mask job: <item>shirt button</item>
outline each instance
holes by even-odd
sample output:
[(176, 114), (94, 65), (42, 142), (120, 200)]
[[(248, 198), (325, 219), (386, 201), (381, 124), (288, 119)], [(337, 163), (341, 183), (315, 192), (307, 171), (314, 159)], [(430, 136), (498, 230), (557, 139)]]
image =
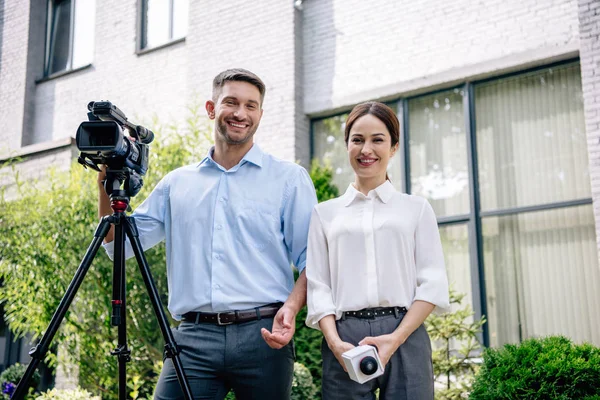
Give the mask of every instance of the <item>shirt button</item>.
[(220, 201), (224, 203), (228, 200), (224, 197), (221, 197), (220, 200)]
[(214, 285), (214, 289), (220, 289), (220, 285), (216, 284)]
[(222, 225), (217, 225), (217, 229), (220, 230), (222, 229)]
[(220, 258), (221, 257), (217, 254), (216, 256), (215, 254), (215, 259), (219, 260)]

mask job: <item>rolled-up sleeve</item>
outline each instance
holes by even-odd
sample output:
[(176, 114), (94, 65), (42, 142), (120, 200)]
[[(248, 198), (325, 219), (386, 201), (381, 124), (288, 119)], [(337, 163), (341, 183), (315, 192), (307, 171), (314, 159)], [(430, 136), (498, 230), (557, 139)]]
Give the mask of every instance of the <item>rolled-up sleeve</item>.
[[(168, 204), (168, 187), (165, 176), (157, 185), (148, 197), (137, 207), (135, 211), (131, 216), (134, 220), (137, 228), (141, 245), (144, 251), (156, 245), (165, 239), (165, 228), (164, 224), (165, 218), (165, 214)], [(114, 259), (114, 240), (109, 243), (102, 244), (111, 261)], [(125, 257), (128, 259), (134, 256), (133, 250), (128, 238), (126, 238), (125, 247)]]
[(284, 205), (282, 217), (284, 241), (290, 255), (291, 259), (298, 271), (302, 272), (306, 266), (307, 248), (307, 239), (311, 212), (317, 201), (315, 189), (311, 179), (306, 170), (300, 167), (297, 176), (293, 183), (286, 188), (284, 196)]
[(430, 204), (426, 200), (421, 210), (415, 234), (415, 256), (417, 285), (414, 300), (422, 300), (434, 304), (436, 307), (435, 312), (439, 313), (449, 310), (449, 295), (448, 282), (440, 236), (435, 214)]
[(307, 326), (316, 329), (320, 329), (318, 322), (327, 315), (335, 314), (335, 306), (332, 293), (328, 248), (327, 239), (316, 207), (312, 212), (308, 237), (307, 266), (306, 270), (307, 284), (307, 309), (308, 307), (306, 322)]

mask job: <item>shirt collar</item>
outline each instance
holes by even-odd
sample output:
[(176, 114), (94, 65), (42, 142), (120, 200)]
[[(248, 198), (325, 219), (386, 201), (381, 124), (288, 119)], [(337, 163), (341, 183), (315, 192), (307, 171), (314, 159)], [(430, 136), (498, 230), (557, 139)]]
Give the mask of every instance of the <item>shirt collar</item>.
[[(263, 161), (263, 157), (264, 153), (256, 143), (254, 143), (250, 150), (246, 153), (239, 163), (240, 167), (244, 162), (249, 162), (259, 167), (262, 167)], [(198, 165), (198, 167), (208, 166), (211, 165), (218, 166), (218, 164), (214, 161), (213, 157), (215, 146), (212, 146), (208, 151), (206, 156), (202, 159)]]
[(344, 204), (347, 208), (355, 199), (360, 198), (364, 199), (368, 197), (371, 198), (377, 197), (384, 203), (388, 203), (395, 191), (395, 189), (389, 180), (386, 180), (385, 182), (376, 188), (370, 191), (367, 196), (362, 193), (356, 189), (352, 183), (348, 187), (348, 188), (344, 194)]

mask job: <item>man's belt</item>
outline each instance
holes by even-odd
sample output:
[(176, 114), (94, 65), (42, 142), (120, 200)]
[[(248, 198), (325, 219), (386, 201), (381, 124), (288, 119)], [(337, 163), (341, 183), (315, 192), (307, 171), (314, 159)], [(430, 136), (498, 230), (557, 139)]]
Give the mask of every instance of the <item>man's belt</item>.
[(281, 303), (276, 303), (245, 310), (236, 310), (216, 313), (208, 312), (190, 312), (183, 314), (182, 319), (183, 321), (195, 323), (210, 323), (218, 325), (226, 325), (247, 322), (275, 316), (276, 314), (283, 304)]

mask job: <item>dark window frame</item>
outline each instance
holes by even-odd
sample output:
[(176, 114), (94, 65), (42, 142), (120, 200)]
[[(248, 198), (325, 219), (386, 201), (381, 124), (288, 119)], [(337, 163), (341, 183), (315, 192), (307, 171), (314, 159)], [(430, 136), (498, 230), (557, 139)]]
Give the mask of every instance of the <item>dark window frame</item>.
[[(44, 59), (43, 74), (42, 78), (36, 80), (36, 84), (88, 68), (92, 65), (91, 63), (80, 65), (73, 67), (74, 53), (74, 47), (75, 13), (77, 5), (77, 0), (47, 0), (46, 7), (46, 36), (44, 44)], [(50, 72), (55, 43), (52, 43), (52, 37), (56, 28), (54, 25), (54, 15), (57, 5), (65, 1), (70, 1), (70, 8), (69, 31), (67, 65), (64, 69)]]
[(169, 14), (168, 18), (169, 32), (169, 38), (164, 42), (149, 47), (147, 42), (148, 30), (148, 20), (147, 16), (148, 8), (148, 0), (140, 0), (138, 8), (139, 12), (138, 24), (139, 38), (136, 52), (139, 54), (144, 54), (148, 52), (166, 47), (184, 41), (187, 34), (182, 37), (174, 38), (174, 4), (175, 0), (169, 0)]
[[(44, 70), (44, 77), (48, 77), (69, 71), (73, 69), (73, 50), (74, 34), (75, 12), (75, 0), (47, 0), (46, 36), (45, 47)], [(54, 54), (56, 44), (52, 39), (56, 29), (54, 16), (59, 5), (66, 1), (70, 1), (70, 9), (69, 30), (67, 64), (66, 68), (56, 71), (49, 71), (52, 63), (52, 55)]]

